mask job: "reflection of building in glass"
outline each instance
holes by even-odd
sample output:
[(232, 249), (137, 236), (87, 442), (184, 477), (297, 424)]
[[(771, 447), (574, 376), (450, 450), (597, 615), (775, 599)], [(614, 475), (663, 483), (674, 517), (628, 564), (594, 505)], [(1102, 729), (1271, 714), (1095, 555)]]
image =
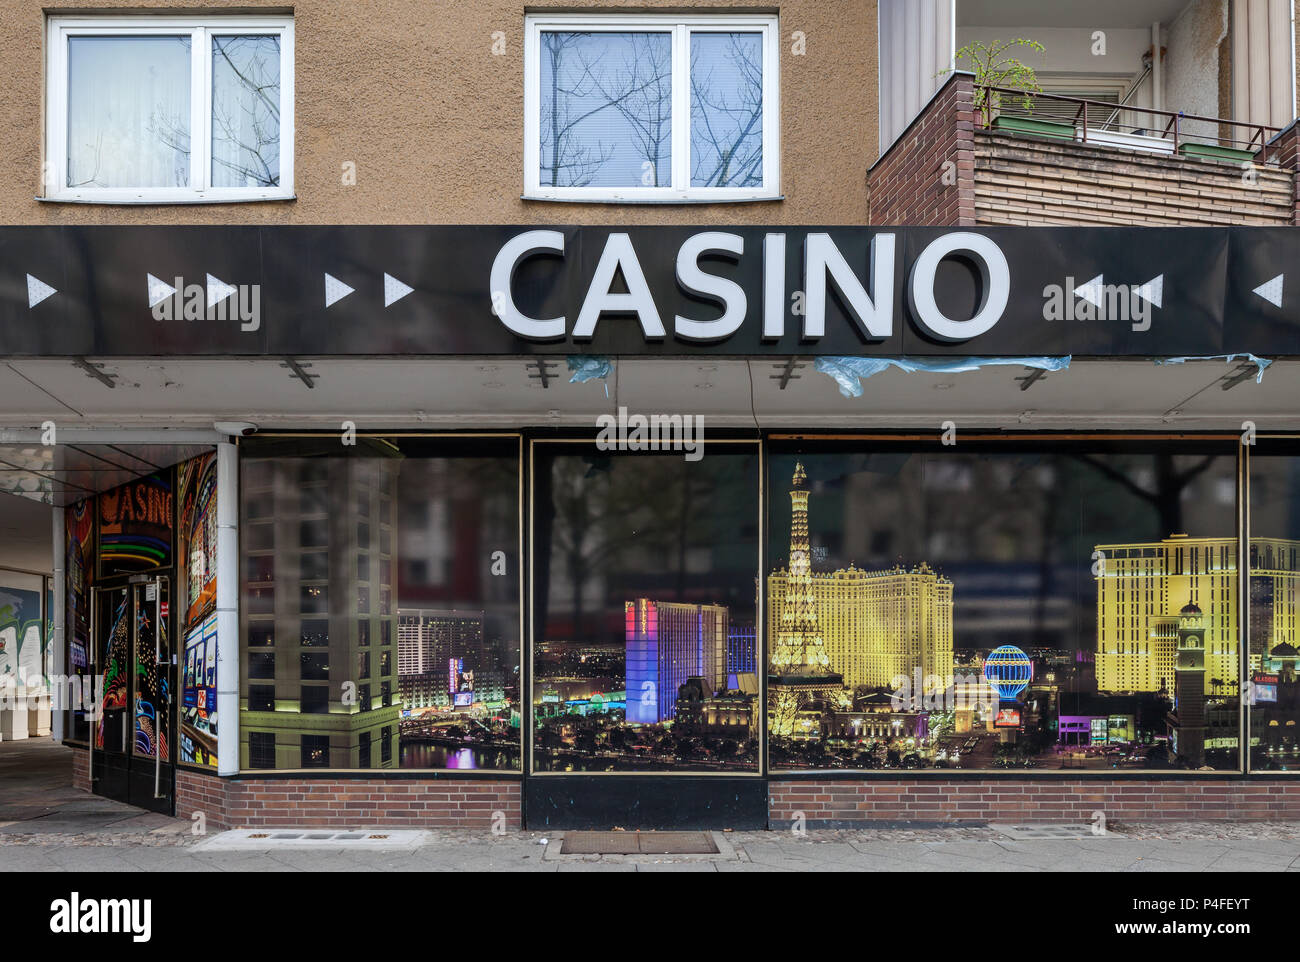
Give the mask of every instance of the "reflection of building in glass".
[(756, 644), (756, 628), (752, 625), (739, 625), (732, 622), (728, 631), (726, 670), (728, 674), (751, 674), (756, 672), (757, 651)]
[(915, 568), (868, 572), (854, 566), (827, 573), (812, 572), (808, 535), (808, 493), (805, 469), (797, 464), (791, 489), (792, 520), (788, 569), (779, 569), (768, 576), (768, 622), (774, 635), (771, 645), (771, 686), (774, 693), (773, 733), (793, 734), (795, 713), (808, 711), (807, 701), (826, 700), (826, 707), (844, 707), (844, 688), (893, 689), (900, 677), (910, 679), (919, 672), (926, 690), (944, 690), (953, 682), (953, 585), (923, 563)]
[[(868, 572), (852, 566), (829, 573), (811, 573), (810, 584), (817, 620), (830, 664), (843, 675), (846, 687), (894, 688), (898, 677), (911, 677), (919, 668), (928, 689), (948, 687), (953, 677), (953, 584), (923, 564), (915, 568)], [(768, 614), (771, 624), (779, 624), (789, 576), (782, 570), (769, 575)]]
[[(399, 656), (399, 681), (402, 706), (407, 709), (466, 707), (475, 702), (493, 704), (504, 700), (504, 673), (494, 659), (495, 645), (490, 651), (484, 640), (484, 611), (471, 611), (402, 608), (398, 612)], [(454, 664), (456, 677), (451, 677)]]
[(626, 720), (631, 723), (652, 724), (673, 719), (680, 687), (693, 677), (706, 679), (711, 690), (725, 683), (729, 613), (725, 606), (659, 602), (642, 598), (625, 603), (625, 662), (627, 703)]
[(393, 623), (394, 560), (393, 551), (398, 462), (378, 459), (287, 459), (276, 461), (248, 460), (244, 464), (241, 544), (245, 562), (243, 601), (247, 627), (243, 679), (248, 700), (240, 721), (244, 766), (264, 768), (385, 768), (397, 766), (396, 737), (399, 709), (393, 696), (398, 680)]
[(1174, 707), (1169, 716), (1169, 726), (1171, 741), (1175, 751), (1190, 767), (1197, 768), (1204, 764), (1206, 741), (1206, 631), (1204, 614), (1196, 604), (1189, 602), (1181, 610), (1177, 619), (1174, 697)]
[(734, 738), (740, 740), (746, 739), (757, 724), (757, 700), (753, 691), (748, 692), (738, 689), (715, 692), (707, 680), (699, 677), (692, 677), (679, 688), (675, 712), (677, 726), (707, 735)]
[[(1204, 656), (1206, 693), (1232, 696), (1238, 691), (1238, 605), (1236, 539), (1194, 539), (1178, 534), (1157, 543), (1099, 545), (1096, 567), (1098, 632), (1096, 670), (1099, 691), (1155, 691), (1173, 688), (1179, 631), (1178, 606), (1190, 599), (1203, 611), (1205, 632)], [(1251, 539), (1252, 560), (1259, 559), (1258, 567), (1252, 569), (1251, 592), (1259, 606), (1252, 608), (1252, 668), (1261, 663), (1264, 653), (1282, 642), (1297, 644), (1297, 540)]]

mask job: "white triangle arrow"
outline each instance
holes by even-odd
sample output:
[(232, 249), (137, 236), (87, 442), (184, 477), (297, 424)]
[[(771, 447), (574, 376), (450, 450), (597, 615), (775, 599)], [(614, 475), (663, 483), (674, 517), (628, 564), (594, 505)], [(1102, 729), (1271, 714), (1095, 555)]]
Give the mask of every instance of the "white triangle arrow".
[(415, 289), (384, 272), (384, 306), (387, 307), (409, 294)]
[(206, 278), (207, 286), (207, 306), (211, 308), (236, 292), (237, 288), (217, 278), (213, 275), (207, 274)]
[(151, 274), (147, 274), (149, 307), (152, 308), (176, 293), (176, 288)]
[(327, 308), (343, 298), (354, 292), (354, 288), (344, 283), (326, 272), (324, 276), (325, 282), (325, 307)]
[(1076, 287), (1073, 293), (1099, 308), (1103, 307), (1104, 297), (1104, 288), (1103, 275), (1099, 275), (1084, 284)]
[(1282, 307), (1285, 275), (1281, 273), (1252, 292), (1268, 301), (1276, 307)]
[(1141, 297), (1158, 308), (1162, 307), (1164, 281), (1164, 275), (1161, 274), (1137, 288), (1135, 292), (1137, 296)]
[(56, 289), (38, 279), (32, 275), (26, 274), (29, 303), (29, 309), (34, 307), (55, 293), (57, 293)]

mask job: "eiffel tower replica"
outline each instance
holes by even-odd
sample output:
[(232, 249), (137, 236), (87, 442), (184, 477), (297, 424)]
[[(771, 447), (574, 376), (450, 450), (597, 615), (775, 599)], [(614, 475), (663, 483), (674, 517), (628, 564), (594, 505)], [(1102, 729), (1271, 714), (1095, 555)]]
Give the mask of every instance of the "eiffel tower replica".
[(809, 489), (805, 469), (801, 463), (796, 465), (791, 488), (792, 514), (788, 572), (775, 639), (769, 654), (768, 696), (775, 707), (770, 720), (773, 735), (796, 735), (794, 714), (814, 700), (836, 705), (844, 697), (843, 676), (831, 670), (823, 639), (818, 628), (812, 578), (808, 520)]

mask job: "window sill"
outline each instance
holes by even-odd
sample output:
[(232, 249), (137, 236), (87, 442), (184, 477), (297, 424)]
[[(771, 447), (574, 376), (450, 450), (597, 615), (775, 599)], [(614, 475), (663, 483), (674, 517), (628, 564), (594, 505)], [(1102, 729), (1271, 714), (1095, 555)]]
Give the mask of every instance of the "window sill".
[(585, 204), (602, 205), (631, 205), (670, 206), (784, 202), (785, 195), (777, 193), (764, 193), (749, 195), (726, 195), (712, 196), (669, 194), (661, 197), (611, 194), (589, 196), (540, 193), (523, 193), (521, 200), (528, 202)]
[(102, 206), (178, 206), (285, 202), (296, 201), (296, 194), (238, 195), (225, 196), (214, 194), (183, 196), (151, 196), (147, 194), (131, 196), (131, 191), (104, 196), (88, 195), (72, 195), (38, 196), (34, 198), (38, 203), (95, 205)]

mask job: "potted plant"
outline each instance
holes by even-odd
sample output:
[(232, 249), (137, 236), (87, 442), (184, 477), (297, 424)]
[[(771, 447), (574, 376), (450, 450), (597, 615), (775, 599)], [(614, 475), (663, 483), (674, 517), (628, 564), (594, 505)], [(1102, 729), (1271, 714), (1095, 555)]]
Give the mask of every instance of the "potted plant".
[(1009, 116), (1000, 113), (1003, 93), (989, 88), (1001, 88), (1017, 92), (1013, 97), (1018, 100), (1025, 113), (1033, 113), (1035, 95), (1042, 92), (1034, 68), (1016, 56), (1023, 50), (1045, 53), (1042, 43), (1024, 37), (1004, 41), (995, 40), (987, 44), (979, 41), (967, 44), (955, 53), (955, 62), (966, 62), (974, 73), (976, 85), (974, 107), (980, 113), (983, 125), (997, 129), (1026, 133), (1058, 139), (1073, 140), (1075, 135), (1074, 125), (1029, 117)]

